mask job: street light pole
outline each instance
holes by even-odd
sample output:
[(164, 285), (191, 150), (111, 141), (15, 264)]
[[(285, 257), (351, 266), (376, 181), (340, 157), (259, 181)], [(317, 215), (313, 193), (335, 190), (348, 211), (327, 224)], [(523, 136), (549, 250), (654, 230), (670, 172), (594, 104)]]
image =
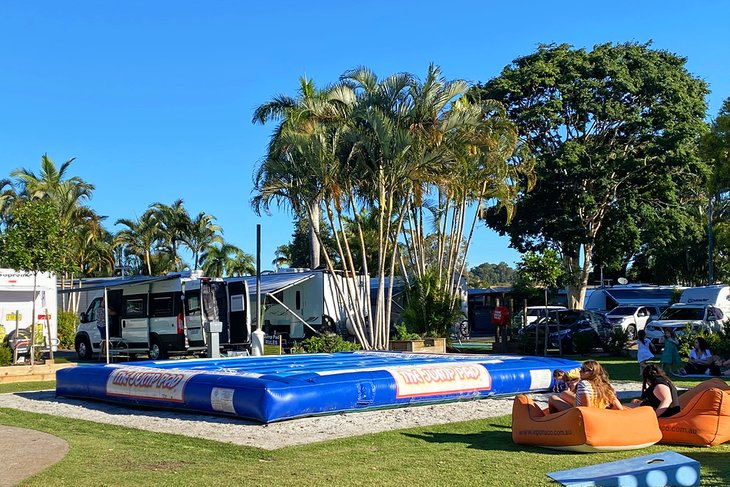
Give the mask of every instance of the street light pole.
[(714, 252), (713, 229), (713, 202), (714, 196), (712, 193), (709, 198), (707, 211), (708, 215), (708, 285), (714, 284), (714, 261), (713, 256)]

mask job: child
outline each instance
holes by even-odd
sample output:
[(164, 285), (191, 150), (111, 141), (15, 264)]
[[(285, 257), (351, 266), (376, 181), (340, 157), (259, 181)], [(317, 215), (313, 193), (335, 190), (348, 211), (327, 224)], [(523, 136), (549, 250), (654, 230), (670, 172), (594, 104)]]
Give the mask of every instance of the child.
[(548, 408), (550, 413), (558, 412), (574, 406), (575, 404), (575, 391), (576, 385), (580, 379), (579, 373), (576, 369), (566, 372), (560, 369), (556, 369), (553, 374), (554, 380), (554, 384), (553, 391), (560, 394), (551, 396), (548, 401)]
[(664, 335), (662, 339), (663, 343), (663, 348), (661, 356), (661, 364), (664, 371), (673, 375), (675, 364), (681, 364), (682, 362), (678, 349), (679, 342), (673, 329), (669, 328), (664, 328)]
[(575, 385), (579, 379), (579, 377), (574, 370), (566, 372), (560, 369), (556, 369), (553, 374), (554, 379), (554, 383), (553, 392), (560, 393), (564, 391), (569, 390), (573, 391), (575, 389)]
[(646, 338), (645, 330), (639, 330), (637, 334), (637, 340), (634, 341), (637, 345), (637, 357), (640, 367), (640, 375), (643, 377), (644, 368), (648, 365), (648, 361), (654, 358), (655, 349), (650, 339)]

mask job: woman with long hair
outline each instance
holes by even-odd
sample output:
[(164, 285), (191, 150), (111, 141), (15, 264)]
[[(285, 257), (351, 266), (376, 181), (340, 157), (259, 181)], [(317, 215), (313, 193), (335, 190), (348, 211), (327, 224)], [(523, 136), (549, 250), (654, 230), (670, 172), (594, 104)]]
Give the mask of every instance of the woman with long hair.
[(660, 367), (651, 363), (643, 370), (643, 378), (642, 395), (641, 400), (635, 400), (635, 404), (643, 406), (650, 406), (655, 410), (657, 417), (668, 417), (677, 414), (680, 410), (680, 405), (677, 390), (671, 381)]
[(614, 390), (609, 381), (608, 375), (603, 367), (597, 361), (591, 360), (584, 361), (580, 369), (580, 380), (576, 387), (576, 394), (575, 407), (584, 406), (602, 408), (623, 409), (622, 405), (618, 399)]
[(694, 348), (691, 350), (688, 361), (684, 368), (677, 372), (679, 375), (704, 374), (714, 359), (712, 354), (705, 339), (698, 336), (694, 342)]

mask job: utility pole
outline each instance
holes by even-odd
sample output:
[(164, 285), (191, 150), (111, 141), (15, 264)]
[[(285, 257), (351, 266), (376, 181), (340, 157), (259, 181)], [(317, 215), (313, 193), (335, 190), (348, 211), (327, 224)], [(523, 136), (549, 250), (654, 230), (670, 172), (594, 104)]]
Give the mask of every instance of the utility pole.
[(713, 203), (714, 195), (710, 195), (708, 203), (707, 213), (708, 215), (708, 285), (714, 284), (714, 261), (713, 256), (714, 252), (713, 229)]

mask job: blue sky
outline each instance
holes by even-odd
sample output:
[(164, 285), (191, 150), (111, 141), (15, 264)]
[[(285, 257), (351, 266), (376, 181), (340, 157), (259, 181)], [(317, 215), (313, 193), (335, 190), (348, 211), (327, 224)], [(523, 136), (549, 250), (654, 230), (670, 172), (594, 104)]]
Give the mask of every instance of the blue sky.
[[(255, 226), (262, 224), (262, 269), (270, 268), (276, 246), (289, 242), (292, 230), (291, 215), (284, 209), (259, 218), (250, 209), (253, 170), (262, 157), (273, 126), (256, 126), (251, 123), (252, 109), (278, 94), (295, 94), (298, 77), (305, 75), (320, 85), (332, 83), (346, 70), (364, 64), (382, 77), (402, 70), (423, 76), (430, 62), (440, 65), (446, 78), (487, 82), (516, 57), (532, 53), (539, 43), (565, 43), (589, 48), (598, 43), (653, 40), (653, 46), (688, 58), (687, 69), (710, 84), (708, 117), (714, 117), (730, 91), (730, 51), (727, 36), (730, 2), (626, 2), (489, 2), (382, 1), (360, 2), (318, 1), (309, 2), (177, 1), (48, 1), (2, 0), (0, 10), (0, 178), (19, 166), (38, 172), (40, 157), (45, 152), (58, 164), (76, 156), (70, 172), (97, 186), (90, 205), (100, 214), (108, 216), (107, 227), (113, 232), (116, 219), (139, 217), (153, 201), (169, 204), (181, 197), (192, 216), (203, 211), (216, 217), (226, 240), (255, 255)], [(508, 241), (480, 224), (468, 257), (470, 267), (485, 262), (517, 262), (519, 254), (508, 247)]]

